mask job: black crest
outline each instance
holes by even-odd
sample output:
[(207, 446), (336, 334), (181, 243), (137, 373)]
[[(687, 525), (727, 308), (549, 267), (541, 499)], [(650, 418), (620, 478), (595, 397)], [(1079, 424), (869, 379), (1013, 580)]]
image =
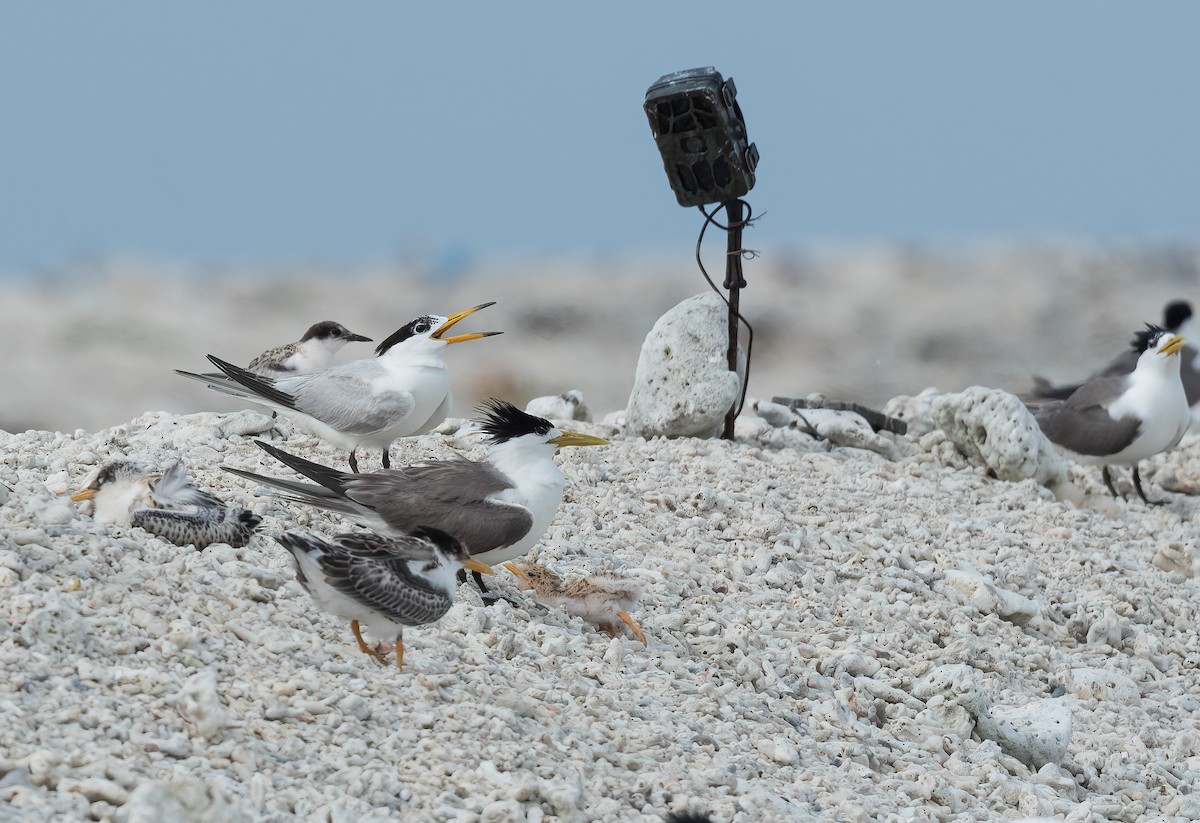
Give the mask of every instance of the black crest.
[(546, 419), (529, 414), (519, 409), (510, 403), (493, 398), (481, 404), (480, 410), (485, 416), (480, 427), (483, 432), (488, 435), (493, 443), (500, 443), (529, 434), (546, 435), (553, 429), (553, 425)]
[(414, 336), (427, 333), (440, 325), (442, 318), (431, 315), (424, 315), (413, 320), (395, 332), (380, 343), (375, 350), (376, 355), (382, 355), (394, 346)]
[(1156, 346), (1159, 340), (1167, 331), (1161, 327), (1147, 322), (1145, 330), (1134, 332), (1134, 338), (1131, 342), (1131, 346), (1139, 355)]
[(1180, 325), (1194, 315), (1190, 304), (1186, 301), (1173, 301), (1164, 308), (1163, 324), (1165, 328), (1177, 331)]

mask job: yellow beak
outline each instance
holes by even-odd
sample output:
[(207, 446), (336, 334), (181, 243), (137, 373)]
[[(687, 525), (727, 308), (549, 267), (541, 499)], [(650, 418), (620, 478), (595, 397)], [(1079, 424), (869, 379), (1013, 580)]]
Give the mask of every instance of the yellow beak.
[(465, 569), (482, 574), (493, 575), (495, 574), (494, 570), (489, 566), (472, 558), (469, 558), (461, 563)]
[(97, 489), (87, 488), (77, 492), (71, 496), (71, 500), (75, 502), (87, 501), (93, 499), (97, 493)]
[(483, 332), (458, 335), (446, 338), (442, 337), (443, 333), (468, 316), (484, 308), (494, 305), (496, 301), (492, 301), (469, 308), (451, 316), (437, 329), (431, 334), (431, 338), (441, 340), (449, 344), (464, 342), (490, 336), (501, 334), (501, 332)]
[(518, 566), (510, 561), (503, 563), (504, 567), (512, 573), (525, 581), (529, 581), (528, 575)]
[(610, 444), (606, 439), (586, 434), (569, 431), (564, 431), (558, 436), (550, 439), (546, 442), (560, 447), (569, 446), (596, 446)]
[(1170, 338), (1165, 346), (1159, 350), (1158, 354), (1174, 354), (1184, 347), (1185, 341), (1182, 335), (1177, 334)]

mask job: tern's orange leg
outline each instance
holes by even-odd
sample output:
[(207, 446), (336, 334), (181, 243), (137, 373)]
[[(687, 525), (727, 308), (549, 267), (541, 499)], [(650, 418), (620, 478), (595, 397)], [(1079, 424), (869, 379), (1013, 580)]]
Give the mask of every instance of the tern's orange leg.
[(396, 663), (398, 670), (403, 670), (404, 646), (402, 636), (402, 634), (398, 634), (396, 638), (395, 645)]
[(369, 646), (362, 637), (358, 621), (355, 620), (351, 622), (351, 629), (357, 641), (360, 651), (375, 658), (378, 661), (382, 662), (384, 658), (383, 654)]
[(637, 640), (648, 645), (646, 638), (636, 622), (627, 612), (619, 611), (616, 615), (630, 628)]

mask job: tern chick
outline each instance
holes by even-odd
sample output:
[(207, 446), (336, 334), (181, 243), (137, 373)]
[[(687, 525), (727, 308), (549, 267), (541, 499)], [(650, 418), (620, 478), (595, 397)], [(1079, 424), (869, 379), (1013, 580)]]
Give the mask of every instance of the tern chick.
[[(371, 338), (351, 332), (339, 323), (327, 320), (312, 325), (298, 341), (271, 348), (254, 358), (247, 366), (247, 370), (261, 376), (276, 378), (322, 371), (332, 366), (334, 357), (348, 342), (372, 342)], [(223, 379), (223, 374), (216, 373), (209, 376)]]
[(403, 669), (403, 627), (429, 624), (443, 617), (453, 604), (459, 569), (467, 568), (484, 575), (493, 573), (489, 567), (471, 558), (458, 539), (434, 528), (419, 528), (403, 538), (391, 538), (368, 533), (341, 534), (328, 541), (313, 535), (289, 532), (274, 536), (294, 557), (297, 579), (321, 609), (349, 621), (360, 651), (382, 661), (384, 652), (369, 646), (362, 637), (360, 623), (375, 635), (395, 637), (396, 667)]
[(226, 543), (234, 547), (244, 546), (261, 521), (260, 517), (240, 507), (228, 506), (219, 499), (190, 485), (187, 480), (185, 463), (179, 459), (161, 474), (146, 471), (128, 460), (116, 460), (101, 466), (92, 476), (88, 486), (71, 496), (73, 501), (89, 503), (95, 521), (114, 525), (139, 527), (176, 545), (194, 544), (199, 549), (213, 543)]
[(626, 624), (638, 640), (645, 644), (646, 638), (629, 612), (635, 607), (641, 595), (641, 585), (611, 575), (588, 575), (567, 583), (556, 573), (547, 567), (536, 563), (525, 563), (519, 566), (511, 561), (503, 565), (517, 577), (522, 588), (532, 589), (543, 603), (560, 607), (569, 613), (596, 624), (601, 630), (615, 636), (618, 630), (618, 621)]
[(209, 354), (208, 359), (223, 372), (221, 378), (177, 370), (177, 374), (205, 383), (212, 389), (273, 408), (326, 441), (348, 450), (351, 471), (358, 471), (356, 450), (362, 446), (382, 449), (382, 466), (390, 467), (389, 445), (397, 438), (425, 433), (443, 422), (451, 406), (451, 387), (445, 355), (447, 345), (494, 336), (501, 332), (486, 332), (444, 336), (450, 328), (476, 311), (495, 303), (483, 303), (448, 317), (427, 315), (414, 319), (379, 344), (375, 358), (348, 362), (311, 374), (275, 378), (261, 376)]

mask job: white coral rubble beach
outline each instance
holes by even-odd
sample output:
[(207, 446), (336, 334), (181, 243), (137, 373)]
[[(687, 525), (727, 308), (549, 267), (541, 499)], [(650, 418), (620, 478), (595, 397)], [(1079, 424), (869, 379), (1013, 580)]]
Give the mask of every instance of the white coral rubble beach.
[[(882, 449), (845, 418), (824, 418), (814, 434), (767, 404), (738, 420), (738, 440), (636, 439), (603, 424), (570, 424), (613, 440), (609, 447), (563, 451), (567, 498), (533, 558), (561, 572), (615, 573), (640, 583), (636, 615), (649, 643), (607, 634), (559, 609), (543, 607), (503, 571), (495, 585), (511, 602), (484, 608), (468, 586), (442, 621), (410, 631), (404, 673), (360, 655), (341, 622), (316, 610), (269, 533), (292, 528), (331, 536), (349, 524), (283, 501), (221, 470), (223, 465), (284, 474), (251, 440), (258, 436), (332, 466), (345, 457), (287, 424), (258, 413), (152, 414), (97, 432), (0, 434), (0, 820), (181, 821), (661, 821), (669, 811), (707, 809), (716, 821), (988, 821), (1038, 815), (1076, 821), (1200, 820), (1200, 640), (1197, 636), (1195, 497), (1174, 493), (1163, 508), (1108, 498), (1095, 470), (1056, 466), (1003, 399), (968, 393), (970, 413), (948, 414), (944, 395), (922, 405), (940, 411)], [(262, 516), (262, 527), (247, 546), (177, 547), (139, 529), (102, 526), (76, 510), (67, 497), (99, 462), (134, 455), (150, 465), (185, 458), (196, 486)], [(432, 434), (397, 442), (396, 463), (482, 449), (465, 421), (452, 418)], [(1144, 462), (1147, 477), (1171, 490), (1200, 471), (1200, 440), (1189, 436), (1178, 450)], [(1078, 491), (1072, 503), (1044, 485), (1062, 473)], [(919, 415), (922, 404), (898, 399), (892, 406)]]

